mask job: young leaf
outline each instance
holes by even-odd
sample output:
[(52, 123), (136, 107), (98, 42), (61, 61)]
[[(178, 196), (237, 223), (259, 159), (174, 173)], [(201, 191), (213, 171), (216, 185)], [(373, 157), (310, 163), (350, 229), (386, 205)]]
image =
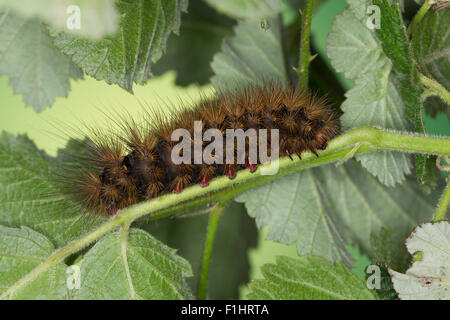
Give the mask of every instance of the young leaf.
[(70, 79), (82, 79), (82, 71), (72, 63), (69, 58), (60, 53), (52, 44), (52, 39), (43, 25), (35, 18), (27, 20), (16, 15), (9, 10), (0, 10), (0, 76), (7, 75), (11, 86), (15, 94), (22, 94), (26, 105), (32, 106), (35, 111), (39, 112), (52, 105), (57, 97), (67, 97), (70, 87)]
[(281, 45), (280, 29), (279, 20), (270, 20), (271, 27), (268, 31), (260, 27), (260, 22), (255, 20), (241, 22), (234, 28), (235, 36), (225, 39), (222, 44), (222, 51), (216, 54), (213, 59), (211, 66), (215, 74), (210, 80), (216, 89), (231, 88), (240, 86), (246, 83), (254, 84), (264, 80), (278, 81), (281, 83), (285, 83), (287, 79), (287, 75), (283, 60), (283, 53)]
[(52, 35), (56, 37), (54, 44), (65, 54), (70, 56), (73, 62), (83, 69), (86, 73), (99, 80), (104, 80), (110, 84), (117, 84), (132, 93), (133, 82), (144, 84), (151, 76), (151, 65), (159, 59), (166, 47), (167, 39), (172, 32), (179, 33), (181, 11), (187, 11), (187, 0), (159, 0), (155, 1), (133, 0), (116, 1), (118, 11), (121, 16), (119, 30), (113, 35), (107, 36), (101, 40), (95, 40), (79, 37), (69, 33), (52, 30)]
[(390, 269), (389, 272), (391, 276), (394, 287), (401, 299), (434, 299), (446, 300), (450, 299), (450, 224), (446, 221), (435, 223), (426, 223), (416, 228), (406, 242), (407, 248), (410, 254), (415, 255), (420, 252), (421, 258), (414, 261), (411, 267), (403, 274)]
[[(342, 106), (344, 113), (342, 117), (343, 127), (348, 129), (364, 125), (371, 125), (402, 130), (408, 129), (408, 123), (404, 116), (405, 108), (401, 93), (397, 86), (399, 81), (391, 73), (391, 65), (374, 33), (363, 23), (366, 19), (365, 9), (368, 4), (367, 0), (363, 1), (351, 0), (349, 8), (335, 18), (332, 31), (327, 40), (327, 52), (333, 65), (338, 72), (344, 72), (347, 77), (357, 79), (356, 87), (346, 93), (347, 99)], [(357, 158), (368, 171), (377, 177), (382, 183), (391, 186), (404, 180), (406, 175), (410, 173), (411, 167), (410, 155), (390, 152), (381, 152), (369, 157), (363, 156)]]
[(143, 230), (137, 229), (127, 230), (121, 227), (120, 231), (114, 232), (107, 235), (94, 245), (85, 256), (81, 268), (81, 283), (76, 298), (81, 299), (183, 299), (192, 298), (186, 286), (184, 278), (192, 276), (191, 267), (187, 261), (176, 254), (174, 249), (168, 247)]
[[(114, 4), (114, 0), (98, 0), (94, 1), (76, 0), (18, 0), (12, 1), (4, 0), (0, 0), (0, 7), (10, 8), (25, 18), (38, 18), (43, 22), (47, 23), (58, 29), (66, 29), (66, 31), (89, 37), (99, 38), (106, 34), (111, 34), (115, 32), (117, 28), (118, 16)], [(78, 17), (80, 25), (70, 30), (67, 26), (73, 21), (75, 22)], [(75, 16), (79, 12), (79, 17)]]
[(38, 150), (32, 141), (25, 136), (14, 136), (3, 132), (0, 136), (0, 223), (10, 227), (27, 226), (45, 235), (58, 247), (79, 236), (99, 223), (99, 219), (87, 220), (87, 216), (83, 215), (79, 205), (62, 195), (50, 173), (53, 165), (58, 165), (58, 162)]
[(249, 299), (261, 299), (302, 300), (306, 299), (315, 300), (351, 300), (355, 299), (360, 300), (372, 300), (376, 298), (371, 291), (367, 288), (364, 280), (339, 263), (335, 265), (321, 258), (309, 256), (297, 259), (281, 256), (276, 258), (276, 264), (267, 264), (262, 267), (262, 271), (264, 279), (252, 281), (250, 285), (251, 292), (248, 296)]
[(9, 228), (0, 225), (0, 294), (6, 294), (2, 298), (17, 299), (67, 299), (66, 272), (67, 267), (64, 263), (60, 263), (39, 276), (33, 281), (29, 283), (17, 290), (11, 287), (14, 283), (27, 274), (37, 266), (48, 258), (55, 249), (54, 245), (43, 235), (24, 226), (19, 229)]
[(415, 57), (422, 72), (436, 80), (448, 90), (450, 90), (450, 39), (448, 31), (450, 28), (450, 9), (437, 11), (429, 10), (418, 24), (412, 24), (412, 45)]
[(366, 252), (370, 252), (370, 232), (377, 232), (384, 226), (391, 226), (395, 232), (408, 233), (414, 226), (431, 218), (434, 210), (434, 200), (424, 196), (416, 184), (406, 181), (393, 188), (384, 186), (375, 179), (367, 175), (357, 162), (349, 161), (340, 167), (324, 166), (281, 178), (237, 197), (237, 201), (244, 202), (250, 216), (255, 217), (258, 227), (270, 226), (268, 239), (290, 244), (296, 242), (299, 255), (311, 254), (323, 257), (332, 262), (337, 260), (349, 265), (349, 259), (344, 244), (344, 240), (359, 244)]
[[(247, 215), (244, 205), (233, 201), (225, 210), (220, 219), (212, 254), (208, 287), (208, 299), (239, 299), (239, 286), (249, 282), (249, 273), (250, 269), (248, 253), (249, 249), (257, 246), (258, 234), (254, 221)], [(198, 280), (208, 221), (208, 215), (204, 214), (187, 217), (162, 220), (145, 227), (150, 233), (169, 246), (178, 249), (178, 254), (190, 262), (195, 276), (186, 280), (196, 296)]]
[[(415, 57), (421, 72), (437, 81), (446, 88), (450, 92), (450, 38), (448, 32), (450, 28), (450, 9), (437, 11), (429, 10), (419, 23), (411, 25), (412, 35), (412, 44)], [(445, 102), (438, 98), (434, 97), (430, 97), (424, 102), (425, 111), (434, 118), (437, 112), (446, 112), (450, 120), (450, 108)]]
[(232, 35), (232, 28), (235, 22), (225, 16), (221, 15), (211, 8), (203, 1), (193, 1), (190, 4), (188, 13), (182, 16), (182, 20), (179, 37), (169, 37), (167, 48), (167, 53), (154, 65), (153, 70), (156, 76), (173, 69), (177, 72), (176, 83), (185, 86), (194, 83), (204, 84), (209, 83), (209, 79), (213, 74), (210, 64), (214, 54), (220, 51), (222, 41), (224, 37)]
[(279, 12), (281, 8), (279, 0), (229, 0), (225, 1), (221, 0), (203, 0), (206, 2), (212, 7), (216, 9), (216, 10), (233, 18), (240, 19), (261, 19), (274, 16)]

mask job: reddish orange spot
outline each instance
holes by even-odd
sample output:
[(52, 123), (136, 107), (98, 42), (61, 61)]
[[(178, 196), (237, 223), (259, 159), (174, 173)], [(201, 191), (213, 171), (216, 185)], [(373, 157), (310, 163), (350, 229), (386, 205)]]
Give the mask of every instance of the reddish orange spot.
[(255, 164), (250, 164), (249, 160), (247, 158), (246, 165), (250, 170), (251, 173), (255, 172), (257, 168)]
[(227, 165), (226, 173), (229, 177), (230, 179), (234, 179), (235, 177), (235, 175), (233, 167), (231, 165)]
[(180, 193), (182, 190), (183, 189), (181, 181), (180, 181), (176, 183), (173, 189), (174, 192), (176, 193)]
[(201, 185), (202, 187), (206, 187), (210, 184), (209, 183), (208, 179), (206, 175), (203, 175), (201, 178)]

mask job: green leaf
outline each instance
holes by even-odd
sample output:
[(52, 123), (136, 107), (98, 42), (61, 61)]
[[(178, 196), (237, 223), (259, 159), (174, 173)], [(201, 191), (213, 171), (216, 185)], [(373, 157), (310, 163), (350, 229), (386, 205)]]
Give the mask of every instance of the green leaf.
[(383, 263), (392, 268), (401, 272), (406, 271), (411, 261), (410, 257), (404, 245), (404, 240), (407, 236), (403, 234), (394, 233), (391, 227), (386, 228), (384, 226), (379, 233), (372, 233), (370, 239), (372, 262), (379, 263)]
[(56, 97), (67, 97), (70, 87), (70, 79), (82, 79), (82, 71), (71, 63), (70, 59), (62, 54), (54, 47), (46, 29), (37, 19), (25, 19), (15, 15), (10, 10), (0, 11), (0, 76), (7, 75), (11, 86), (15, 94), (22, 94), (26, 105), (31, 106), (38, 112), (53, 104)]
[(209, 79), (213, 74), (210, 64), (214, 54), (220, 51), (222, 41), (224, 37), (232, 35), (232, 28), (235, 22), (225, 16), (219, 14), (211, 8), (203, 1), (194, 1), (190, 4), (188, 14), (183, 15), (179, 37), (170, 37), (168, 41), (167, 52), (153, 68), (154, 74), (159, 75), (169, 70), (173, 69), (177, 72), (176, 83), (184, 86), (194, 83), (204, 84), (209, 83)]
[[(345, 1), (349, 4), (349, 8), (353, 13), (361, 22), (365, 23), (370, 16), (373, 12), (370, 15), (367, 11), (367, 8), (372, 5), (373, 5), (373, 1), (371, 0), (347, 0)], [(394, 3), (398, 3), (400, 8), (403, 13), (404, 9), (404, 0), (393, 0), (390, 2)]]
[(364, 24), (355, 17), (351, 10), (347, 9), (341, 15), (337, 15), (333, 23), (332, 30), (327, 39), (327, 54), (331, 61), (332, 66), (339, 72), (343, 72), (347, 78), (356, 78), (364, 74), (377, 70), (386, 64), (387, 60), (381, 48), (373, 34)]
[[(47, 259), (55, 249), (52, 243), (43, 235), (24, 226), (19, 229), (9, 228), (0, 225), (0, 294), (5, 292), (8, 289), (17, 281), (32, 270), (38, 265)], [(40, 275), (36, 279), (22, 287), (17, 291), (15, 290), (6, 296), (10, 299), (67, 299), (66, 272), (67, 267), (64, 263), (60, 263)]]
[[(342, 15), (338, 15), (333, 23), (333, 28), (327, 40), (327, 52), (335, 69), (339, 72), (344, 72), (347, 78), (356, 78), (356, 86), (345, 94), (347, 98), (341, 107), (345, 114), (341, 118), (343, 128), (348, 129), (365, 125), (372, 125), (380, 127), (401, 130), (408, 130), (410, 126), (405, 116), (405, 105), (400, 82), (392, 72), (392, 65), (384, 53), (381, 45), (374, 33), (368, 29), (364, 23), (367, 1), (355, 1), (349, 1), (351, 7), (346, 9)], [(404, 180), (406, 175), (410, 173), (412, 164), (409, 155), (388, 151), (384, 151), (369, 156), (365, 155), (357, 157), (364, 167), (386, 185), (391, 186)]]
[[(256, 247), (258, 235), (254, 220), (247, 215), (244, 205), (232, 201), (221, 216), (216, 236), (211, 261), (208, 289), (208, 298), (213, 299), (239, 299), (239, 286), (249, 282), (249, 266), (248, 249)], [(185, 258), (191, 263), (194, 273), (194, 277), (188, 279), (192, 292), (196, 295), (198, 280), (208, 221), (208, 215), (204, 214), (173, 219), (166, 219), (152, 223), (144, 228), (161, 241), (173, 248), (177, 248), (179, 255)]]
[(101, 40), (94, 40), (75, 36), (69, 33), (52, 30), (52, 35), (56, 37), (54, 43), (63, 53), (70, 56), (73, 62), (82, 68), (84, 72), (99, 80), (104, 80), (110, 84), (117, 84), (132, 93), (133, 82), (143, 84), (151, 77), (151, 67), (161, 56), (166, 47), (167, 39), (172, 32), (179, 33), (181, 11), (187, 10), (187, 0), (159, 0), (155, 1), (133, 0), (116, 1), (118, 11), (121, 16), (119, 30), (115, 35), (107, 36)]
[[(25, 18), (38, 18), (43, 22), (49, 24), (58, 29), (65, 29), (69, 32), (76, 33), (80, 35), (96, 38), (100, 38), (105, 34), (111, 34), (115, 32), (117, 28), (118, 15), (115, 9), (114, 0), (98, 0), (94, 1), (80, 0), (18, 0), (12, 1), (4, 0), (0, 0), (0, 6), (12, 9)], [(67, 22), (74, 13), (70, 10), (73, 5), (77, 6), (80, 11), (80, 29), (69, 30), (67, 27)]]
[(363, 300), (372, 300), (376, 298), (366, 286), (364, 280), (339, 263), (335, 265), (321, 258), (315, 257), (301, 257), (297, 259), (281, 256), (276, 258), (276, 264), (267, 264), (262, 267), (262, 272), (265, 279), (259, 280), (254, 280), (250, 285), (251, 292), (248, 296), (249, 299), (260, 299), (301, 300), (305, 299), (312, 300), (350, 300), (354, 299)]
[(351, 258), (346, 249), (344, 240), (340, 232), (343, 228), (337, 226), (333, 211), (326, 202), (326, 196), (319, 187), (313, 170), (307, 170), (297, 174), (287, 176), (243, 194), (235, 200), (244, 202), (250, 216), (255, 218), (258, 228), (271, 227), (266, 239), (288, 244), (296, 243), (299, 255), (311, 254), (323, 257), (332, 262), (343, 261), (346, 265), (351, 266)]
[(240, 19), (261, 19), (273, 16), (280, 12), (281, 8), (279, 0), (229, 0), (225, 1), (221, 0), (203, 0), (207, 3), (221, 13), (225, 14), (233, 18)]
[(210, 80), (216, 89), (232, 88), (246, 84), (252, 84), (259, 83), (263, 80), (272, 81), (277, 81), (284, 84), (287, 80), (287, 74), (284, 66), (283, 55), (281, 44), (279, 20), (270, 20), (271, 28), (267, 30), (262, 29), (259, 21), (252, 20), (240, 22), (234, 29), (235, 37), (227, 38), (223, 41), (221, 52), (216, 54), (211, 64), (211, 66), (215, 74)]
[(348, 7), (355, 17), (359, 18), (357, 19), (363, 23), (367, 22), (368, 15), (367, 10), (368, 6), (372, 5), (372, 1), (370, 0), (346, 0), (349, 6)]
[(423, 192), (427, 194), (431, 194), (436, 187), (440, 184), (438, 183), (439, 171), (436, 166), (436, 162), (437, 156), (432, 155), (428, 155), (421, 157), (418, 155), (416, 155), (416, 171), (418, 172), (419, 184), (421, 185)]
[(63, 245), (89, 230), (99, 223), (99, 219), (89, 218), (83, 213), (78, 204), (63, 196), (55, 178), (49, 173), (53, 170), (53, 166), (58, 166), (58, 162), (38, 150), (32, 141), (25, 136), (14, 136), (3, 132), (0, 136), (0, 223), (10, 227), (27, 226), (45, 235), (58, 247)]
[(450, 224), (446, 221), (435, 223), (426, 223), (416, 228), (406, 242), (407, 249), (410, 254), (415, 255), (420, 252), (421, 259), (413, 262), (412, 266), (403, 274), (390, 269), (389, 272), (391, 276), (394, 287), (401, 299), (430, 299), (435, 300), (437, 299), (446, 300), (450, 299)]
[[(375, 288), (374, 289), (379, 299), (384, 300), (399, 300), (398, 296), (395, 290), (394, 290), (389, 272), (385, 264), (379, 263), (375, 265), (380, 269), (379, 277), (380, 275), (379, 284), (380, 285), (379, 289)], [(373, 274), (373, 270), (367, 270), (368, 266), (365, 271), (365, 275), (366, 281), (373, 281), (373, 278), (369, 278), (376, 275)]]
[[(345, 130), (361, 126), (368, 125), (405, 131), (409, 129), (409, 124), (406, 119), (404, 112), (404, 106), (402, 98), (399, 92), (393, 82), (390, 65), (388, 65), (383, 69), (374, 71), (357, 79), (355, 86), (346, 93), (346, 99), (340, 108), (345, 112), (341, 117), (342, 126)], [(357, 158), (366, 169), (377, 177), (385, 185), (392, 186), (404, 180), (406, 175), (411, 172), (411, 158), (409, 154), (397, 152), (386, 151), (382, 151), (374, 154), (357, 156)]]
[(77, 293), (77, 299), (181, 299), (192, 298), (186, 286), (184, 278), (192, 276), (191, 268), (188, 262), (176, 254), (175, 250), (168, 247), (143, 230), (135, 229), (122, 229), (107, 235), (94, 245), (85, 256), (81, 269), (81, 281), (80, 288)]
[(348, 241), (359, 245), (366, 252), (370, 252), (370, 233), (379, 231), (383, 227), (391, 227), (395, 233), (409, 233), (415, 225), (432, 218), (435, 198), (425, 197), (417, 185), (408, 181), (393, 187), (386, 187), (364, 172), (359, 164), (349, 161), (337, 168), (333, 166), (323, 166), (287, 176), (252, 190), (238, 197), (237, 201), (244, 202), (250, 216), (255, 217), (259, 228), (270, 226), (269, 239), (289, 244), (296, 243), (299, 255), (310, 254), (323, 257), (332, 262), (337, 260), (349, 265), (349, 258), (344, 243)]
[(417, 24), (412, 25), (412, 44), (415, 57), (419, 65), (421, 71), (441, 84), (448, 90), (450, 90), (450, 38), (448, 32), (450, 28), (450, 9), (437, 11), (430, 10), (426, 13), (422, 20)]
[[(412, 35), (412, 44), (415, 57), (421, 72), (431, 78), (433, 78), (445, 87), (450, 92), (450, 38), (448, 32), (450, 28), (450, 9), (437, 11), (429, 10), (418, 24), (411, 25)], [(446, 112), (450, 120), (450, 108), (445, 102), (438, 98), (434, 97), (430, 97), (425, 102), (425, 111), (435, 118), (437, 112)]]

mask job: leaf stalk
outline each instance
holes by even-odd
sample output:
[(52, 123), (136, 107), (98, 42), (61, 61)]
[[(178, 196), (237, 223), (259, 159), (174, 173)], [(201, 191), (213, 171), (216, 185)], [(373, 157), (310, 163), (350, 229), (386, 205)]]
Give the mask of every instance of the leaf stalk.
[(421, 75), (420, 73), (419, 78), (422, 84), (428, 88), (429, 89), (424, 92), (425, 97), (429, 96), (430, 95), (436, 95), (438, 96), (444, 101), (448, 104), (450, 104), (450, 93), (446, 90), (447, 89), (438, 82), (430, 78), (429, 78), (422, 74)]

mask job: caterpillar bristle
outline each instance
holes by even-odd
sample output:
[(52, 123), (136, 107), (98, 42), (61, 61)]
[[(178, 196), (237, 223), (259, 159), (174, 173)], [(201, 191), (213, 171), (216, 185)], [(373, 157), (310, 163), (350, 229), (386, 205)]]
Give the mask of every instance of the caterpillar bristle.
[[(219, 90), (214, 98), (204, 98), (194, 107), (186, 107), (183, 111), (167, 114), (145, 108), (143, 117), (138, 122), (129, 116), (113, 116), (113, 123), (121, 129), (119, 134), (91, 129), (92, 134), (85, 144), (87, 155), (81, 166), (65, 175), (65, 183), (71, 186), (70, 194), (88, 211), (103, 214), (115, 215), (117, 211), (144, 199), (154, 198), (165, 192), (182, 192), (186, 187), (197, 183), (206, 188), (214, 177), (221, 175), (234, 179), (238, 170), (245, 169), (255, 172), (261, 162), (256, 158), (256, 154), (249, 151), (249, 138), (245, 142), (245, 153), (240, 160), (234, 151), (234, 162), (220, 164), (212, 162), (196, 163), (194, 158), (196, 153), (194, 146), (195, 121), (199, 121), (202, 136), (208, 129), (217, 129), (224, 135), (228, 129), (267, 129), (267, 155), (271, 157), (271, 129), (279, 129), (279, 155), (292, 158), (296, 154), (300, 159), (303, 152), (308, 150), (319, 157), (317, 150), (325, 149), (329, 140), (339, 133), (339, 120), (336, 114), (328, 108), (324, 99), (295, 88), (286, 88), (273, 82), (263, 86), (254, 85), (229, 91)], [(171, 141), (174, 131), (180, 128), (187, 130), (192, 148), (178, 153), (181, 158), (190, 150), (192, 162), (177, 164), (173, 162), (172, 154), (179, 141)], [(222, 155), (216, 151), (211, 153), (212, 157), (224, 156), (227, 152), (224, 137)], [(208, 144), (217, 138), (201, 140), (201, 148), (209, 148)], [(260, 137), (256, 135), (256, 140), (259, 144)], [(235, 144), (233, 151), (237, 150)]]

